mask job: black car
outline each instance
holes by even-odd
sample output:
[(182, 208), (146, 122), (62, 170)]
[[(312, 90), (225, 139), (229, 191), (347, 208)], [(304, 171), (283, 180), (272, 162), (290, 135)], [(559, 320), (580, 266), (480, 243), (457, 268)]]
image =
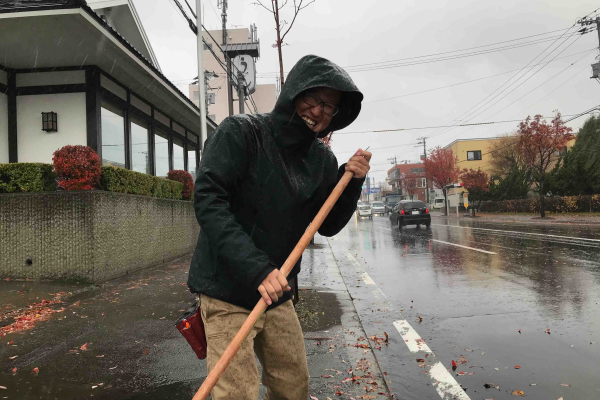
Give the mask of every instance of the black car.
[(416, 225), (418, 228), (422, 224), (429, 228), (431, 224), (431, 216), (427, 207), (422, 201), (408, 200), (402, 200), (395, 205), (390, 216), (390, 221), (392, 225), (397, 225), (399, 230), (404, 226), (409, 225)]

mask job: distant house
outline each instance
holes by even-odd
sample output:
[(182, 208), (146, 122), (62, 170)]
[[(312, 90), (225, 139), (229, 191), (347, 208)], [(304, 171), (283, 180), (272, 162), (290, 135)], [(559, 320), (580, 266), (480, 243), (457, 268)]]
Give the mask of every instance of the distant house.
[[(52, 153), (65, 145), (88, 145), (98, 153), (104, 165), (113, 165), (157, 176), (165, 176), (169, 170), (184, 169), (194, 174), (198, 166), (200, 142), (199, 109), (163, 75), (133, 4), (130, 0), (76, 0), (2, 0), (0, 4), (0, 157), (0, 163), (15, 162), (52, 162)], [(208, 119), (207, 132), (213, 132), (217, 125)]]
[[(388, 181), (392, 187), (393, 192), (398, 193), (402, 193), (403, 199), (412, 200), (420, 200), (426, 203), (426, 186), (427, 184), (424, 164), (420, 163), (406, 163), (402, 164), (397, 164), (388, 171)], [(402, 181), (407, 174), (413, 174), (417, 176), (417, 183), (412, 196), (404, 190)], [(435, 197), (435, 193), (432, 189), (431, 183), (429, 183), (430, 191), (429, 195), (430, 197), (429, 202)]]

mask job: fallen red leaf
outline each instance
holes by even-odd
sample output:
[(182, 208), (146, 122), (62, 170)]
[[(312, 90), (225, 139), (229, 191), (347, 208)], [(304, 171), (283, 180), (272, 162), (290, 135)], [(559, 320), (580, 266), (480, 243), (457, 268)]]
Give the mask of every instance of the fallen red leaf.
[(148, 354), (148, 350), (146, 347), (143, 351), (143, 354), (144, 356)]
[(455, 361), (453, 359), (451, 365), (452, 363), (452, 367), (457, 367), (457, 365)]
[(85, 351), (89, 350), (88, 349), (88, 344), (86, 343), (84, 344), (80, 347), (80, 350)]
[(522, 368), (521, 367), (520, 365), (517, 365), (513, 368), (518, 369)]
[(14, 342), (15, 341), (11, 341), (6, 344), (11, 345), (14, 343)]
[(34, 367), (36, 368), (32, 369), (31, 374), (37, 376), (39, 373), (39, 369), (38, 367)]

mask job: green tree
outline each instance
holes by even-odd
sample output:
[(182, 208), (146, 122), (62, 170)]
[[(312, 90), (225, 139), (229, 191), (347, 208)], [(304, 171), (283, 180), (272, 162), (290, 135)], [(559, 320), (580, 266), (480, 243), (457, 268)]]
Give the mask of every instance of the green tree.
[(557, 163), (550, 175), (548, 181), (549, 187), (552, 193), (560, 195), (579, 195), (600, 193), (600, 117), (591, 116), (585, 123), (578, 133), (576, 143), (566, 154), (561, 163)]
[(529, 193), (531, 179), (527, 168), (518, 166), (517, 164), (514, 164), (506, 176), (502, 178), (496, 179), (492, 178), (490, 184), (489, 191), (489, 196), (491, 200), (499, 201), (502, 200), (510, 200), (526, 198), (528, 191)]

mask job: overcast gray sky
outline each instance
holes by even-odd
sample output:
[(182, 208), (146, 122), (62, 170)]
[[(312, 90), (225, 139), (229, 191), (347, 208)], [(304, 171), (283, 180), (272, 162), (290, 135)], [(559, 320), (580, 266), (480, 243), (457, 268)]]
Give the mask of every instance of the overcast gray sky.
[[(307, 54), (317, 54), (351, 70), (352, 77), (365, 96), (361, 115), (345, 132), (357, 132), (524, 119), (528, 115), (540, 114), (550, 117), (556, 109), (564, 115), (576, 114), (600, 104), (600, 84), (591, 78), (591, 66), (597, 55), (598, 37), (596, 32), (571, 36), (576, 27), (566, 32), (580, 18), (600, 7), (600, 1), (582, 0), (509, 0), (397, 1), (317, 0), (300, 13), (286, 40), (283, 54), (285, 71), (289, 71), (297, 60)], [(444, 146), (457, 139), (491, 137), (514, 131), (518, 122), (491, 125), (376, 133), (334, 133), (332, 147), (341, 164), (358, 148), (370, 146), (373, 153), (371, 176), (382, 182), (391, 165), (386, 159), (397, 156), (398, 160), (418, 160), (423, 147), (415, 148), (418, 137), (427, 136), (427, 147)], [(197, 75), (195, 37), (170, 0), (133, 0), (164, 73), (187, 94), (187, 84)], [(259, 83), (274, 83), (278, 67), (274, 25), (272, 15), (252, 4), (253, 0), (229, 0), (228, 28), (246, 27), (256, 22), (261, 43), (261, 57), (257, 65)], [(205, 26), (209, 29), (220, 29), (220, 11), (215, 0), (203, 0)], [(511, 42), (460, 52), (456, 51), (504, 41)], [(578, 129), (586, 118), (581, 117), (568, 125)], [(490, 52), (495, 47), (521, 47)], [(282, 19), (291, 20), (291, 15), (284, 10)], [(551, 61), (520, 72), (521, 68)], [(480, 103), (470, 114), (462, 114)], [(469, 52), (484, 53), (465, 57)], [(194, 8), (195, 0), (188, 0)]]

